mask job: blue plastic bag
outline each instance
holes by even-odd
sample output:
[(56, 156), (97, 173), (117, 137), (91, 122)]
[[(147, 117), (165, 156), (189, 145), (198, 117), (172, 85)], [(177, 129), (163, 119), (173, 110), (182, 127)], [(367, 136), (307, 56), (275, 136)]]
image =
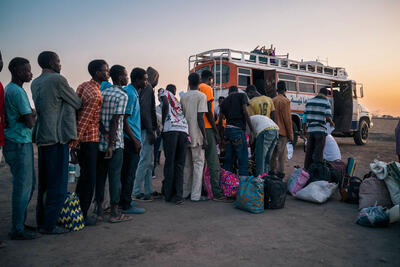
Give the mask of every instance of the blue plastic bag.
[(386, 210), (381, 206), (377, 206), (375, 203), (375, 206), (371, 207), (363, 208), (358, 216), (357, 220), (357, 224), (364, 226), (375, 227), (377, 227), (388, 226), (389, 222), (390, 221), (389, 216), (386, 212)]
[(260, 213), (264, 211), (264, 183), (263, 179), (251, 176), (240, 176), (239, 179), (240, 183), (236, 198), (235, 206), (236, 208), (248, 211), (252, 213)]

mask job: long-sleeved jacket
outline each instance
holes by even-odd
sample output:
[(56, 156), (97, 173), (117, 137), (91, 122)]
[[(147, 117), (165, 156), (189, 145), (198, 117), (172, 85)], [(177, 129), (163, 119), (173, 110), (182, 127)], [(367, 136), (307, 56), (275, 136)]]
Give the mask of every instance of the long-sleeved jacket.
[(150, 67), (147, 70), (148, 78), (148, 82), (147, 86), (139, 91), (140, 112), (141, 116), (141, 129), (150, 132), (154, 132), (157, 128), (157, 120), (155, 104), (155, 99), (153, 87), (158, 83), (158, 79), (159, 75), (157, 71)]
[(273, 98), (273, 102), (275, 107), (274, 120), (278, 126), (279, 128), (279, 135), (284, 136), (286, 136), (289, 140), (293, 140), (293, 135), (292, 120), (291, 115), (290, 100), (285, 96), (281, 94), (278, 94), (277, 96)]
[(65, 144), (77, 138), (76, 112), (81, 106), (81, 101), (73, 89), (69, 85), (66, 79), (58, 73), (44, 73), (34, 80), (31, 85), (32, 96), (37, 113), (37, 120), (33, 132), (33, 141), (39, 145), (50, 145), (60, 143)]

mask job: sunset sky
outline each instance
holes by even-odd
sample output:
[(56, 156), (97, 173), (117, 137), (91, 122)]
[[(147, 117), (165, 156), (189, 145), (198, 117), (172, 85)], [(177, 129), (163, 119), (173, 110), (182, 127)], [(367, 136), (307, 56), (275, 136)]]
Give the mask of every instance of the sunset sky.
[[(186, 89), (188, 70), (188, 57), (193, 54), (215, 48), (228, 48), (249, 51), (259, 44), (276, 46), (278, 55), (289, 53), (291, 59), (302, 60), (328, 59), (329, 65), (345, 67), (351, 79), (364, 84), (364, 98), (361, 102), (374, 113), (400, 115), (400, 1), (272, 1), (150, 1), (125, 1), (119, 0), (107, 1), (97, 0), (43, 1), (0, 0), (0, 47), (5, 65), (0, 75), (0, 80), (4, 86), (11, 80), (7, 67), (10, 60), (17, 56), (25, 57), (31, 61), (34, 77), (41, 73), (37, 63), (37, 55), (44, 50), (52, 50), (60, 55), (62, 66), (62, 73), (74, 88), (90, 78), (86, 67), (91, 59), (104, 58), (110, 65), (119, 64), (126, 66), (129, 71), (134, 67), (155, 67), (160, 73), (160, 88), (174, 82), (180, 91)], [(30, 85), (24, 85), (25, 89), (30, 93)]]

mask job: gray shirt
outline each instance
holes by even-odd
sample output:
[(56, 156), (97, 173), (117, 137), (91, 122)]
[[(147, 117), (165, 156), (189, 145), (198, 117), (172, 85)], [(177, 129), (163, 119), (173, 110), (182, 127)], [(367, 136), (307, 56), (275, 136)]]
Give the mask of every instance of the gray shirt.
[(81, 106), (81, 101), (73, 89), (69, 85), (66, 79), (61, 75), (57, 73), (44, 73), (34, 80), (31, 85), (32, 96), (37, 113), (37, 120), (33, 132), (33, 141), (39, 145), (51, 145), (59, 143), (64, 144), (77, 139), (76, 112)]

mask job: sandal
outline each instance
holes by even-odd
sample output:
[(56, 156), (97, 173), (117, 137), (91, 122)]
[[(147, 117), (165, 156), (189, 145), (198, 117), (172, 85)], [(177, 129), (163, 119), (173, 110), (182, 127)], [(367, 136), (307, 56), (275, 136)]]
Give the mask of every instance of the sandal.
[(112, 223), (117, 223), (124, 222), (132, 220), (132, 217), (128, 216), (124, 214), (120, 214), (119, 216), (114, 217), (110, 217), (109, 222)]

